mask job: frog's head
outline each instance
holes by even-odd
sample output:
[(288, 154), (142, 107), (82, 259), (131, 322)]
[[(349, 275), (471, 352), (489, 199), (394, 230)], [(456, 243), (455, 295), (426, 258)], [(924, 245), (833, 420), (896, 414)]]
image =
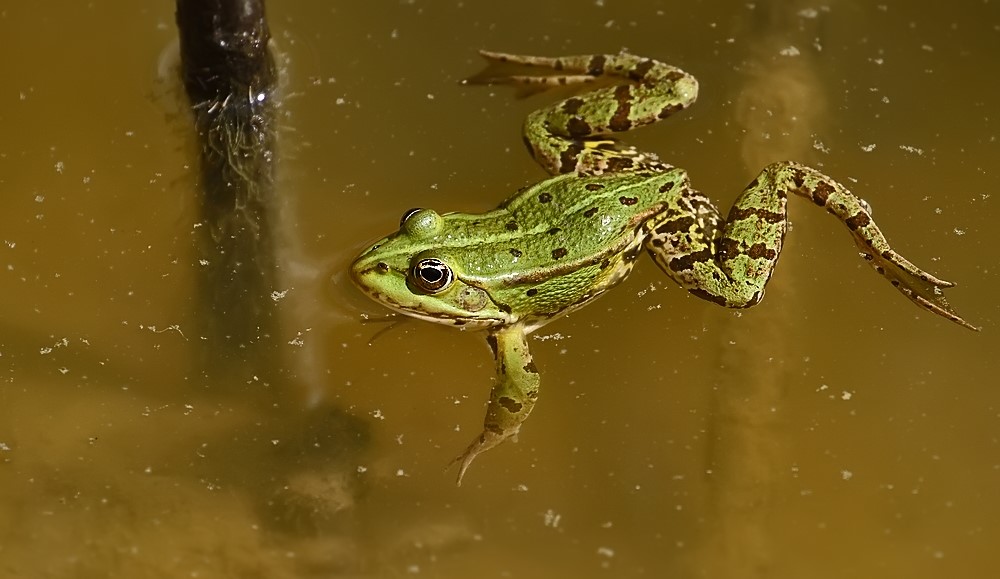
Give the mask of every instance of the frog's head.
[(402, 216), (399, 230), (374, 244), (355, 259), (350, 268), (351, 278), (360, 289), (377, 302), (402, 313), (434, 322), (472, 328), (482, 328), (513, 323), (509, 308), (501, 308), (491, 297), (487, 290), (471, 283), (448, 248), (447, 217), (427, 209), (411, 209)]

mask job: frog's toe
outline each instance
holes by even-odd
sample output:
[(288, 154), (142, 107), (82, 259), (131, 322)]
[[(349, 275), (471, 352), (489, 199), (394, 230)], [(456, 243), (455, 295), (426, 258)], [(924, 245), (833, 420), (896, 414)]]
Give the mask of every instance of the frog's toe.
[(517, 433), (517, 428), (512, 431), (504, 433), (495, 432), (490, 430), (485, 430), (469, 445), (465, 451), (449, 463), (448, 468), (456, 464), (460, 465), (456, 482), (457, 486), (461, 486), (462, 481), (467, 470), (475, 458), (481, 454), (499, 445), (508, 439), (514, 437)]

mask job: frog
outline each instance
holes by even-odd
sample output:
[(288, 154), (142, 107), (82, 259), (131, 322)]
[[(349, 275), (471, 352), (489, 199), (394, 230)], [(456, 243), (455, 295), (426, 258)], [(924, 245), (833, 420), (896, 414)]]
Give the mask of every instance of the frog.
[(495, 361), (496, 380), (492, 386), (482, 430), (452, 464), (458, 464), (457, 485), (461, 485), (471, 463), (483, 453), (517, 436), (539, 397), (540, 375), (529, 348), (528, 335), (545, 325), (594, 301), (625, 280), (642, 254), (647, 254), (665, 275), (693, 295), (726, 308), (749, 308), (759, 303), (779, 257), (788, 227), (787, 200), (796, 195), (823, 209), (843, 223), (867, 264), (918, 307), (974, 331), (979, 329), (953, 311), (941, 291), (954, 285), (922, 270), (893, 250), (873, 219), (871, 207), (842, 184), (814, 168), (790, 160), (768, 164), (742, 191), (725, 217), (706, 196), (694, 188), (686, 172), (613, 136), (671, 117), (694, 103), (700, 86), (694, 76), (670, 64), (628, 53), (547, 57), (481, 51), (491, 67), (518, 67), (524, 74), (475, 76), (470, 83), (511, 85), (543, 90), (552, 87), (582, 87), (597, 80), (612, 81), (531, 112), (523, 124), (523, 140), (532, 157), (552, 176), (517, 192), (485, 213), (439, 212), (422, 207), (403, 212), (398, 230), (367, 247), (349, 266), (353, 282), (374, 301), (405, 315), (466, 330), (484, 330)]

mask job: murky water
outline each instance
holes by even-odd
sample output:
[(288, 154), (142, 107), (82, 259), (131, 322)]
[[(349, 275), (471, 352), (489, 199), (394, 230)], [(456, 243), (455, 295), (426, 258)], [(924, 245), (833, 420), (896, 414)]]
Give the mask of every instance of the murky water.
[[(1, 7), (0, 239), (0, 575), (7, 577), (553, 577), (988, 577), (1000, 562), (1000, 410), (997, 282), (1000, 84), (989, 67), (1000, 55), (1000, 3), (986, 0), (953, 3), (855, 2), (657, 3), (658, 2), (470, 2), (276, 3), (268, 8), (285, 76), (279, 167), (279, 330), (269, 337), (281, 358), (266, 376), (250, 366), (213, 374), (197, 327), (197, 188), (191, 130), (166, 50), (175, 36), (171, 5), (140, 8), (133, 2), (66, 3), (60, 8), (9, 4)], [(544, 177), (520, 145), (520, 120), (550, 97), (516, 100), (507, 88), (461, 87), (456, 81), (479, 70), (478, 48), (545, 54), (629, 51), (674, 63), (699, 77), (702, 95), (696, 107), (628, 139), (689, 170), (695, 185), (726, 207), (764, 163), (789, 157), (821, 167), (867, 199), (891, 243), (916, 263), (960, 285), (948, 293), (957, 310), (984, 329), (978, 335), (917, 310), (864, 265), (841, 226), (806, 203), (792, 204), (793, 229), (765, 301), (751, 311), (729, 312), (680, 292), (645, 259), (629, 281), (596, 304), (542, 329), (531, 343), (544, 380), (540, 399), (519, 440), (482, 456), (459, 489), (447, 465), (479, 429), (494, 367), (482, 336), (414, 321), (390, 328), (362, 319), (385, 314), (349, 285), (344, 267), (365, 242), (394, 228), (402, 211), (414, 206), (469, 211), (489, 209), (519, 187)]]

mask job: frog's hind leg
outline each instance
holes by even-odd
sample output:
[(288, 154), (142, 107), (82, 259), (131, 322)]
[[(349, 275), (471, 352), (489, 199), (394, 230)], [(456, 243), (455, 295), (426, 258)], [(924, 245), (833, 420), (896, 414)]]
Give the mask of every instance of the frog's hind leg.
[(661, 170), (668, 168), (655, 155), (638, 151), (604, 136), (610, 133), (621, 132), (658, 121), (692, 104), (697, 96), (698, 84), (695, 78), (680, 69), (658, 61), (629, 54), (552, 57), (524, 56), (482, 51), (482, 55), (492, 62), (513, 64), (533, 68), (546, 69), (544, 74), (474, 77), (473, 82), (500, 83), (549, 87), (590, 83), (603, 76), (616, 77), (628, 82), (599, 89), (561, 101), (529, 114), (524, 126), (525, 143), (535, 159), (552, 175), (576, 171), (587, 174), (599, 174), (606, 171)]
[(695, 295), (727, 307), (742, 308), (752, 306), (759, 302), (779, 256), (787, 225), (786, 206), (788, 194), (799, 195), (824, 208), (846, 225), (865, 259), (895, 287), (918, 306), (968, 328), (978, 330), (953, 311), (943, 296), (942, 289), (954, 285), (919, 269), (892, 249), (874, 222), (868, 205), (840, 184), (815, 169), (790, 162), (769, 165), (753, 180), (736, 200), (716, 240), (702, 233), (686, 204), (708, 202), (697, 195), (680, 196), (677, 207), (665, 211), (661, 217), (648, 223), (647, 249), (661, 268), (672, 278)]

